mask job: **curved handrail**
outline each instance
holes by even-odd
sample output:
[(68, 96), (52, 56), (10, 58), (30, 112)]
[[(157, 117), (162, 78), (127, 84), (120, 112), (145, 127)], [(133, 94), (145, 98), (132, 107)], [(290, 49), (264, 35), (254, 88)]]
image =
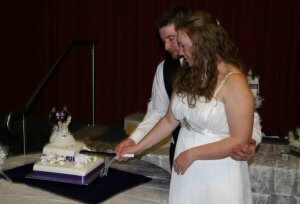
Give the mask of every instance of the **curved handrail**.
[(59, 66), (65, 58), (69, 53), (72, 47), (75, 46), (87, 44), (92, 44), (93, 42), (94, 41), (86, 40), (74, 40), (70, 42), (69, 42), (65, 48), (63, 50), (59, 56), (50, 68), (46, 75), (45, 76), (40, 82), (26, 103), (25, 103), (23, 111), (25, 115), (26, 114), (31, 110), (31, 109), (34, 103), (51, 77), (57, 71)]

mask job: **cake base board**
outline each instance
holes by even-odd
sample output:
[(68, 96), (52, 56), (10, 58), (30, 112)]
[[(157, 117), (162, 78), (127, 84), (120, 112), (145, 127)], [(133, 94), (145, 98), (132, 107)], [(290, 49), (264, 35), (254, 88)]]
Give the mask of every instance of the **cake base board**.
[(33, 171), (25, 176), (25, 178), (31, 179), (35, 179), (42, 180), (58, 182), (74, 184), (79, 185), (88, 185), (93, 181), (100, 176), (100, 172), (104, 167), (104, 163), (103, 163), (85, 176), (81, 176), (73, 175), (68, 174), (56, 173), (41, 171)]

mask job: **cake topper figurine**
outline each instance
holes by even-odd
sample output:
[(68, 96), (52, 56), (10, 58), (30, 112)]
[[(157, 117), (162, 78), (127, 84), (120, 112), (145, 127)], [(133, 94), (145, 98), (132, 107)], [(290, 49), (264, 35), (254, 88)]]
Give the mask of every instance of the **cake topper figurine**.
[(66, 147), (74, 145), (75, 141), (74, 137), (73, 136), (70, 132), (68, 128), (69, 125), (71, 121), (71, 115), (68, 110), (66, 106), (60, 112), (55, 109), (55, 107), (53, 107), (49, 115), (49, 120), (52, 126), (53, 126), (53, 130), (50, 139), (50, 143), (54, 143), (57, 145)]

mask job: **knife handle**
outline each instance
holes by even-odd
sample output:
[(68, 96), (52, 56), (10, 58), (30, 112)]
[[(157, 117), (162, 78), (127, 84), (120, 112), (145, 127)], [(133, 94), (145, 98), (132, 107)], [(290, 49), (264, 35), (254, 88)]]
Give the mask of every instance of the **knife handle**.
[(125, 154), (121, 155), (121, 157), (133, 158), (134, 156), (134, 154), (130, 153)]

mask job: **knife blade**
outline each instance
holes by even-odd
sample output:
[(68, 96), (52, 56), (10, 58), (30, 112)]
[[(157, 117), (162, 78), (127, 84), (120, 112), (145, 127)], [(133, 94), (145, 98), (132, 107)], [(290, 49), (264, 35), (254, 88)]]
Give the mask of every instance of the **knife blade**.
[[(82, 150), (78, 153), (83, 154), (90, 154), (99, 155), (105, 157), (115, 157), (118, 155), (114, 152), (110, 152), (96, 151), (86, 150)], [(124, 157), (133, 158), (134, 156), (134, 154), (123, 154), (122, 157)]]
[(94, 155), (92, 154), (97, 155), (98, 155), (106, 157), (113, 157), (117, 156), (117, 154), (113, 152), (108, 152), (98, 151), (82, 150), (78, 153), (83, 154)]

